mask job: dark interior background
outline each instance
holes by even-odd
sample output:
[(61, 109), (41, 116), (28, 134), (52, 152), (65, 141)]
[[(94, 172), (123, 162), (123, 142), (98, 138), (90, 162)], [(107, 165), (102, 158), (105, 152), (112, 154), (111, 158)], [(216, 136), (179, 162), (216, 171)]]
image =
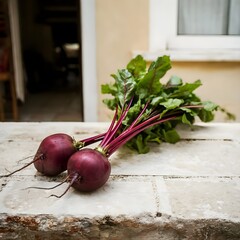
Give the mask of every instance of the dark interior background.
[(71, 91), (77, 92), (79, 97), (79, 111), (83, 112), (82, 106), (81, 49), (81, 37), (80, 32), (81, 28), (80, 19), (80, 9), (79, 0), (20, 0), (19, 5), (20, 31), (21, 36), (22, 54), (24, 62), (25, 75), (26, 79), (26, 101), (30, 101), (28, 97), (34, 94), (39, 94), (46, 92), (61, 92), (64, 99), (64, 92)]

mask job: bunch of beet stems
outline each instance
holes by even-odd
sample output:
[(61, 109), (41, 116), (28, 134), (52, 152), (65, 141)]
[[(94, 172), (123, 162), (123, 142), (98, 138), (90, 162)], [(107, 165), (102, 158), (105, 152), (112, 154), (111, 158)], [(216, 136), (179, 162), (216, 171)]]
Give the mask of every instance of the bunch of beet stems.
[[(117, 121), (118, 107), (116, 107), (115, 113), (109, 128), (105, 135), (103, 139), (96, 149), (104, 155), (110, 157), (113, 153), (130, 140), (134, 137), (148, 128), (149, 128), (162, 123), (173, 120), (179, 117), (183, 114), (183, 111), (178, 108), (172, 110), (165, 114), (165, 116), (161, 118), (161, 112), (156, 111), (152, 111), (146, 119), (142, 119), (142, 116), (145, 112), (148, 106), (150, 101), (147, 102), (138, 116), (130, 125), (130, 126), (125, 129), (121, 131), (122, 123), (126, 116), (133, 100), (133, 96), (128, 105), (124, 111), (123, 109)], [(199, 109), (205, 107), (202, 105), (182, 105), (181, 107), (192, 109), (197, 108)]]

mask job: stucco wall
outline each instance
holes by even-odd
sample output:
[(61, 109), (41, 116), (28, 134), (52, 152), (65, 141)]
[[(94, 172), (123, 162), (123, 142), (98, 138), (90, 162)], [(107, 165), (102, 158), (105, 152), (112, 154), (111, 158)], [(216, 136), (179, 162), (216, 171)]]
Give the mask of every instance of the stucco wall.
[(125, 66), (132, 57), (132, 50), (139, 49), (147, 50), (148, 44), (148, 1), (144, 0), (96, 0), (96, 20), (97, 64), (97, 74), (99, 99), (98, 104), (98, 120), (103, 121), (110, 120), (112, 115), (102, 103), (102, 97), (100, 93), (100, 85), (107, 82), (112, 81), (110, 74), (115, 73), (117, 69), (124, 68)]
[[(210, 100), (215, 102), (225, 108), (229, 111), (235, 114), (239, 123), (240, 119), (240, 62), (178, 62), (172, 62), (172, 69), (167, 73), (165, 77), (167, 78), (171, 75), (176, 75), (180, 76), (183, 80), (188, 82), (192, 82), (198, 79), (202, 80), (202, 86), (195, 92), (204, 100)], [(226, 121), (225, 115), (221, 113), (217, 113), (214, 121)]]
[[(107, 82), (112, 81), (110, 74), (115, 73), (118, 68), (123, 68), (132, 57), (132, 51), (137, 50), (148, 51), (149, 13), (149, 6), (147, 0), (96, 0), (97, 57), (97, 72), (99, 99), (98, 104), (98, 121), (110, 121), (112, 114), (102, 103), (102, 97), (100, 91), (100, 85)], [(237, 116), (237, 121), (240, 121), (240, 62), (172, 62), (173, 67), (166, 76), (167, 79), (170, 75), (177, 75), (183, 78), (183, 80), (191, 82), (197, 79), (201, 79), (204, 85), (196, 92), (204, 99), (214, 101), (226, 108)], [(225, 121), (223, 114), (217, 114), (215, 121)]]

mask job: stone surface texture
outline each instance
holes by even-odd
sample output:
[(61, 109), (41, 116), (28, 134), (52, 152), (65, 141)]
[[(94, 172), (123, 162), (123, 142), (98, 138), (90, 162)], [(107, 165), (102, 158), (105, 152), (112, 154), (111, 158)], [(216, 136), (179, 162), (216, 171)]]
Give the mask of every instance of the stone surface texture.
[[(150, 153), (141, 155), (123, 147), (111, 157), (112, 172), (109, 181), (100, 189), (91, 193), (81, 193), (72, 189), (60, 199), (48, 196), (52, 194), (60, 194), (65, 190), (67, 183), (51, 190), (41, 190), (28, 187), (51, 187), (65, 179), (66, 173), (53, 178), (42, 176), (31, 166), (8, 178), (0, 177), (0, 239), (49, 239), (53, 240), (70, 239), (93, 239), (110, 240), (136, 239), (165, 240), (186, 239), (235, 240), (240, 239), (240, 123), (216, 123), (206, 124), (198, 123), (191, 129), (185, 126), (179, 128), (181, 139), (177, 144), (170, 144), (164, 143), (160, 145), (152, 144)], [(0, 176), (27, 163), (35, 153), (42, 139), (51, 134), (61, 132), (67, 133), (78, 140), (106, 131), (109, 123), (100, 123), (50, 122), (36, 123), (0, 123)]]

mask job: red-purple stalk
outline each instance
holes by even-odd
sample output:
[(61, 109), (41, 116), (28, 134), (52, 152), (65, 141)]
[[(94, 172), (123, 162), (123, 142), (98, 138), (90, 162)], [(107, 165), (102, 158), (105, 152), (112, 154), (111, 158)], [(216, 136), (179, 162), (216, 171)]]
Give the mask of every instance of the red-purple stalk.
[[(103, 140), (96, 149), (101, 152), (108, 157), (112, 155), (113, 153), (127, 142), (138, 134), (150, 127), (169, 121), (173, 120), (182, 115), (182, 111), (176, 111), (172, 113), (168, 114), (161, 118), (161, 113), (154, 113), (157, 115), (153, 115), (153, 112), (149, 114), (149, 118), (143, 121), (140, 120), (149, 105), (149, 102), (146, 103), (142, 110), (137, 117), (131, 124), (128, 128), (124, 130), (120, 134), (118, 130), (122, 127), (122, 123), (125, 118), (130, 107), (132, 102), (132, 99), (126, 108), (121, 114), (117, 122), (115, 122), (118, 108), (116, 110), (114, 117), (108, 130)], [(181, 107), (188, 108), (202, 108), (202, 105), (190, 105), (186, 106)]]
[(85, 146), (87, 146), (94, 143), (102, 140), (106, 134), (107, 133), (100, 133), (102, 134), (98, 134), (98, 135), (87, 138), (80, 141), (76, 141), (75, 143), (75, 147), (78, 149), (80, 149)]
[(132, 97), (129, 104), (127, 105), (126, 109), (125, 109), (122, 111), (120, 116), (118, 120), (116, 121), (118, 109), (118, 107), (116, 107), (116, 110), (112, 121), (108, 130), (100, 144), (99, 143), (98, 149), (105, 149), (105, 145), (106, 147), (112, 139), (114, 139), (116, 135), (118, 130), (119, 130), (122, 125), (122, 122), (126, 116), (131, 106), (133, 99), (133, 97)]

